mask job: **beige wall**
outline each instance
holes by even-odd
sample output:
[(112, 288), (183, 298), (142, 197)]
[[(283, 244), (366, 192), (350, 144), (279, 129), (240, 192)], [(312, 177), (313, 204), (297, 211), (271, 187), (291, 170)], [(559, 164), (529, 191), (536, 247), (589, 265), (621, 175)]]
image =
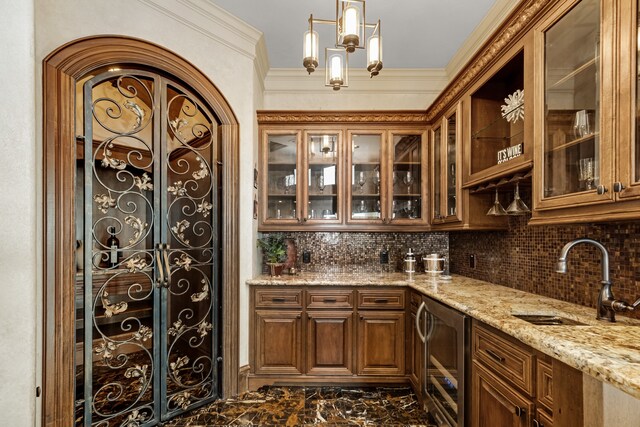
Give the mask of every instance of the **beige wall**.
[(3, 59), (0, 63), (0, 78), (3, 94), (0, 104), (0, 155), (3, 160), (0, 169), (0, 183), (2, 202), (0, 206), (0, 269), (2, 276), (0, 311), (0, 424), (15, 427), (33, 425), (35, 418), (36, 346), (36, 328), (38, 313), (36, 308), (37, 280), (37, 266), (40, 240), (37, 236), (37, 225), (36, 189), (40, 184), (38, 172), (40, 165), (36, 152), (34, 117), (37, 115), (34, 95), (35, 67), (33, 54), (34, 38), (34, 4), (32, 0), (15, 2), (4, 2), (0, 27)]

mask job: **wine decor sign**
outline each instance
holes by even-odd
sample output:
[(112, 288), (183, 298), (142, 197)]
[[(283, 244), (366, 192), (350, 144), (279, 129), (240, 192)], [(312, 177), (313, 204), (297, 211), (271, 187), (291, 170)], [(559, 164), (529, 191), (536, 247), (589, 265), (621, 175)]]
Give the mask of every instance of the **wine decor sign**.
[(500, 164), (509, 161), (522, 155), (524, 151), (524, 142), (516, 145), (508, 147), (497, 152), (497, 164)]

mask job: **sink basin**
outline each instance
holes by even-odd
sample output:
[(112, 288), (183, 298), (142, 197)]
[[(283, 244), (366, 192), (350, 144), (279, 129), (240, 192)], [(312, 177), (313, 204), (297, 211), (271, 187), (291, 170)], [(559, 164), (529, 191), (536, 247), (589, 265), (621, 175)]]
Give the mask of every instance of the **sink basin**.
[(577, 321), (560, 316), (556, 315), (534, 314), (517, 314), (513, 316), (523, 320), (524, 320), (535, 325), (550, 325), (554, 326), (575, 325), (584, 325), (586, 324)]

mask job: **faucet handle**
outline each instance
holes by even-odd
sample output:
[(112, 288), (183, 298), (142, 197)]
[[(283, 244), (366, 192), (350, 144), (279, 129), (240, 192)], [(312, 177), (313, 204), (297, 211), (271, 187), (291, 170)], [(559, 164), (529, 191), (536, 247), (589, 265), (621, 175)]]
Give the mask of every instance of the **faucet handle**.
[(624, 301), (614, 300), (610, 302), (610, 307), (615, 311), (633, 311), (638, 308), (639, 305), (640, 307), (640, 298), (638, 298), (634, 303), (630, 304)]

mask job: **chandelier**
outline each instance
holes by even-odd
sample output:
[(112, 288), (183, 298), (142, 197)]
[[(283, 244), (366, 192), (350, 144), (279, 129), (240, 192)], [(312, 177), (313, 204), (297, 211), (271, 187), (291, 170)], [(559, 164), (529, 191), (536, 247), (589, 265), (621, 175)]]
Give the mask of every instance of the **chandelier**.
[(374, 24), (365, 23), (365, 0), (336, 0), (336, 20), (315, 19), (312, 13), (309, 18), (309, 29), (304, 35), (303, 49), (304, 53), (303, 64), (309, 74), (314, 72), (319, 63), (318, 59), (319, 43), (318, 33), (314, 29), (314, 24), (329, 24), (335, 26), (335, 47), (325, 47), (325, 86), (332, 87), (334, 91), (348, 86), (348, 54), (355, 52), (355, 49), (365, 49), (365, 40), (367, 29), (372, 29), (371, 34), (366, 42), (367, 60), (367, 70), (371, 77), (378, 75), (383, 66), (382, 59), (382, 47), (380, 31), (380, 19)]

